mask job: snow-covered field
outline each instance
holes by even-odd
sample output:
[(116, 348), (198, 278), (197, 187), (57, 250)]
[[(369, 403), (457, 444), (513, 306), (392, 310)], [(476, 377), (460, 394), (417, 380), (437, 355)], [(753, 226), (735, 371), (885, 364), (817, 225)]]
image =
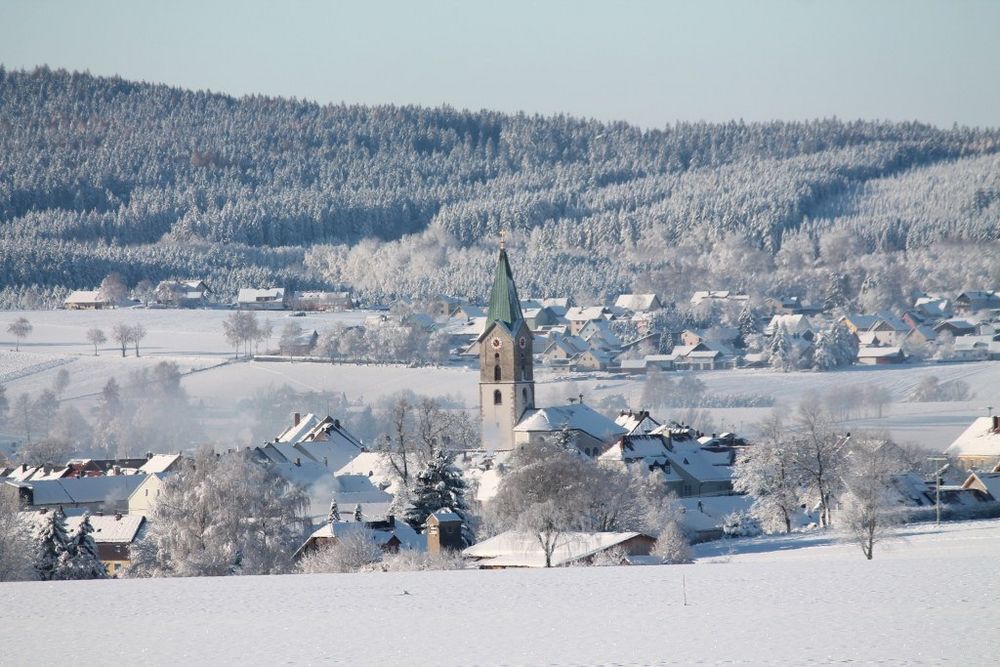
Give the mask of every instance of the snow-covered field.
[[(745, 553), (708, 554), (693, 565), (511, 571), (472, 571), (0, 584), (0, 633), (6, 665), (63, 663), (69, 653), (97, 657), (102, 663), (151, 664), (540, 665), (714, 664), (731, 663), (783, 665), (846, 662), (897, 664), (995, 664), (994, 639), (1000, 587), (993, 567), (1000, 548), (1000, 520), (908, 528), (902, 538), (867, 562), (855, 546), (828, 542), (823, 535), (748, 541)], [(53, 640), (53, 628), (71, 628), (72, 642)]]
[[(225, 432), (225, 419), (241, 419), (231, 408), (238, 401), (268, 387), (287, 384), (299, 390), (325, 390), (345, 393), (350, 400), (372, 402), (403, 389), (431, 395), (455, 397), (472, 409), (478, 400), (478, 372), (469, 368), (412, 368), (393, 366), (266, 362), (227, 363), (232, 353), (223, 336), (222, 322), (230, 312), (223, 310), (161, 310), (127, 309), (107, 311), (0, 312), (0, 382), (7, 386), (9, 397), (50, 387), (59, 368), (68, 369), (72, 381), (64, 396), (84, 409), (111, 375), (123, 381), (130, 371), (165, 359), (178, 362), (183, 371), (201, 370), (184, 377), (184, 387), (193, 398), (211, 411), (217, 427)], [(712, 394), (760, 394), (772, 396), (790, 411), (808, 390), (827, 391), (834, 387), (874, 383), (889, 389), (895, 401), (881, 419), (856, 420), (844, 426), (854, 429), (885, 429), (900, 441), (913, 442), (940, 452), (975, 418), (986, 413), (985, 405), (1000, 406), (1000, 362), (890, 367), (859, 367), (831, 373), (780, 373), (767, 370), (712, 371), (697, 374)], [(615, 378), (607, 374), (573, 375), (541, 369), (537, 374), (539, 404), (562, 403), (581, 392), (589, 404), (619, 393), (637, 408), (642, 391), (642, 381)], [(86, 331), (94, 326), (109, 332), (117, 322), (144, 324), (148, 332), (140, 358), (122, 356), (109, 342), (96, 358), (85, 340)], [(971, 401), (944, 403), (908, 403), (902, 401), (923, 377), (935, 374), (942, 382), (962, 378), (975, 394)], [(745, 431), (770, 410), (753, 408), (707, 409), (719, 430)], [(369, 313), (359, 312), (311, 314), (294, 320), (305, 327), (323, 330), (339, 323), (359, 323)], [(6, 325), (23, 314), (35, 327), (19, 352), (15, 352)], [(273, 320), (277, 332), (288, 321), (288, 313), (262, 313), (258, 316)]]

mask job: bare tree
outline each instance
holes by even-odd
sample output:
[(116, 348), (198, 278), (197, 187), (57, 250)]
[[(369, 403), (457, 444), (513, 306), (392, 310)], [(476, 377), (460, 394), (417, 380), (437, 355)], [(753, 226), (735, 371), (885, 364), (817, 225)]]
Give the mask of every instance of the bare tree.
[(104, 344), (107, 340), (105, 333), (100, 328), (92, 328), (87, 331), (86, 336), (87, 341), (94, 346), (94, 355), (98, 356), (98, 350), (100, 345)]
[(146, 279), (141, 279), (133, 289), (133, 297), (142, 302), (144, 306), (148, 306), (150, 301), (154, 298), (155, 294), (156, 288), (150, 280)]
[(831, 526), (831, 512), (832, 504), (842, 484), (845, 456), (850, 435), (837, 433), (832, 430), (830, 417), (820, 405), (816, 395), (807, 395), (800, 404), (797, 422), (799, 433), (790, 438), (792, 471), (801, 479), (806, 490), (816, 499), (820, 512), (820, 525)]
[(19, 317), (14, 322), (10, 323), (7, 329), (8, 333), (12, 334), (16, 339), (16, 346), (15, 350), (19, 351), (20, 342), (24, 339), (32, 332), (33, 328), (28, 319), (24, 317)]
[(120, 346), (122, 358), (126, 356), (127, 349), (132, 339), (132, 333), (131, 328), (129, 325), (122, 323), (116, 323), (112, 329), (112, 339)]
[(865, 440), (855, 445), (849, 455), (849, 471), (845, 477), (845, 492), (842, 497), (843, 507), (840, 518), (850, 540), (857, 543), (868, 560), (873, 559), (874, 545), (891, 535), (892, 528), (898, 519), (892, 500), (892, 476), (899, 471), (900, 456), (892, 444), (883, 440)]
[(139, 343), (147, 336), (147, 332), (143, 324), (139, 323), (131, 327), (130, 338), (134, 346), (136, 357), (139, 357)]

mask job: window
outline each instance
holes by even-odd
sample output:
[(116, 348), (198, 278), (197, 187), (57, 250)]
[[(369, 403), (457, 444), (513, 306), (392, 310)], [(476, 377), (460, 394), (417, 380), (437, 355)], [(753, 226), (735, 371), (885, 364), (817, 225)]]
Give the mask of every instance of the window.
[(494, 380), (496, 381), (500, 381), (501, 379), (501, 369), (499, 365), (494, 366)]
[(528, 399), (527, 389), (525, 388), (526, 389), (522, 389), (522, 393), (523, 399), (526, 403)]
[(502, 403), (502, 395), (500, 390), (495, 390), (494, 393), (493, 397), (494, 401), (494, 405), (501, 405)]

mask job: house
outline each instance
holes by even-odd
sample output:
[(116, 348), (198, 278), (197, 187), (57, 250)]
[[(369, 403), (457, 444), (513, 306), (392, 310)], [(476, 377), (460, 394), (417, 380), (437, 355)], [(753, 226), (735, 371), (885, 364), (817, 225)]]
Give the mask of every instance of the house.
[(966, 335), (954, 339), (952, 347), (952, 354), (954, 359), (969, 361), (987, 360), (990, 356), (991, 347), (994, 343), (993, 336), (984, 336)]
[(566, 405), (529, 410), (514, 428), (514, 445), (538, 444), (545, 441), (550, 441), (564, 431), (568, 431), (576, 448), (586, 455), (594, 457), (598, 456), (608, 444), (625, 434), (625, 429), (581, 402), (574, 402)]
[(584, 324), (579, 333), (579, 337), (586, 341), (590, 348), (598, 348), (606, 350), (611, 350), (620, 348), (621, 342), (619, 338), (612, 330), (607, 320), (591, 320)]
[(457, 551), (462, 549), (465, 545), (462, 534), (463, 518), (450, 509), (443, 508), (429, 515), (424, 525), (427, 549), (429, 554), (439, 554), (445, 551)]
[(580, 355), (590, 348), (583, 339), (576, 336), (557, 337), (546, 347), (542, 354), (542, 362), (549, 365), (555, 365), (567, 363)]
[(640, 313), (646, 313), (661, 310), (663, 306), (656, 294), (622, 294), (617, 297), (614, 305), (615, 309), (625, 312)]
[(910, 326), (900, 319), (890, 315), (883, 315), (865, 332), (871, 335), (872, 340), (864, 344), (875, 344), (885, 346), (900, 346), (912, 330)]
[(925, 295), (916, 299), (914, 303), (914, 309), (926, 319), (933, 320), (945, 319), (951, 316), (952, 312), (951, 304), (948, 299)]
[(463, 303), (462, 299), (446, 295), (440, 295), (431, 301), (427, 306), (428, 313), (434, 320), (441, 320), (450, 318), (458, 309)]
[(590, 347), (573, 360), (574, 366), (577, 370), (605, 370), (612, 366), (614, 362), (614, 355), (610, 352), (604, 349)]
[(936, 340), (937, 334), (933, 328), (927, 325), (918, 325), (913, 328), (905, 338), (905, 341), (909, 341), (911, 344), (922, 345), (931, 343)]
[(309, 412), (303, 418), (300, 413), (294, 413), (291, 425), (279, 434), (273, 441), (259, 448), (260, 452), (274, 464), (291, 464), (304, 461), (318, 464), (332, 471), (339, 470), (365, 450), (364, 445), (352, 434), (344, 428), (339, 419), (329, 416), (322, 418)]
[(285, 289), (276, 287), (259, 289), (251, 288), (240, 288), (237, 299), (237, 307), (241, 309), (254, 310), (282, 310), (287, 308), (288, 302), (288, 296)]
[(539, 328), (557, 325), (560, 321), (560, 317), (550, 308), (543, 306), (535, 308), (528, 308), (523, 311), (524, 318), (529, 327), (533, 331), (537, 331)]
[(762, 309), (764, 313), (771, 315), (786, 315), (801, 314), (803, 305), (798, 296), (786, 296), (784, 297), (768, 297), (764, 299)]
[[(551, 567), (555, 567), (592, 562), (598, 555), (615, 550), (631, 556), (650, 555), (656, 539), (641, 532), (567, 532), (553, 536), (553, 547), (550, 560)], [(541, 545), (537, 534), (527, 532), (507, 531), (465, 549), (462, 554), (481, 568), (490, 569), (501, 568), (546, 567), (546, 555)]]
[(970, 315), (983, 310), (1000, 309), (1000, 294), (992, 290), (986, 291), (981, 290), (977, 291), (969, 291), (959, 294), (955, 299), (955, 313), (962, 315)]
[(883, 365), (904, 363), (907, 359), (901, 347), (866, 347), (859, 347), (857, 355), (857, 363), (864, 365)]
[(726, 290), (709, 290), (707, 291), (695, 291), (691, 298), (689, 303), (693, 306), (697, 306), (707, 302), (708, 303), (742, 302), (744, 303), (749, 301), (749, 296), (744, 294), (739, 294)]
[(598, 306), (590, 307), (575, 307), (569, 308), (564, 316), (568, 323), (571, 335), (579, 335), (585, 325), (589, 322), (599, 320), (607, 320), (611, 315), (610, 310), (604, 307)]
[(634, 411), (630, 410), (625, 411), (621, 411), (615, 421), (615, 423), (622, 427), (628, 435), (646, 434), (662, 426), (660, 422), (651, 417), (649, 412), (644, 410)]
[(72, 310), (97, 310), (111, 307), (112, 305), (108, 300), (102, 297), (99, 290), (77, 290), (70, 293), (64, 302), (64, 308)]
[(293, 356), (307, 356), (314, 349), (319, 337), (318, 331), (314, 329), (302, 331), (294, 337), (288, 337), (282, 336), (280, 343), (280, 350), (282, 354)]
[(644, 357), (639, 359), (619, 359), (618, 369), (622, 372), (631, 375), (638, 375), (645, 374), (647, 369), (647, 361)]
[(207, 295), (211, 293), (211, 290), (205, 281), (197, 279), (190, 279), (186, 280), (166, 280), (159, 283), (155, 291), (155, 298), (157, 303), (164, 305), (176, 307), (197, 307), (204, 306), (207, 301)]
[(289, 307), (296, 310), (313, 311), (340, 311), (351, 310), (355, 307), (351, 290), (342, 290), (340, 291), (300, 291), (294, 292), (289, 302)]
[(962, 434), (957, 437), (945, 451), (945, 455), (951, 458), (955, 458), (966, 468), (978, 467), (983, 468), (990, 468), (1000, 462), (1000, 417), (994, 415), (977, 418)]
[(939, 334), (947, 332), (956, 338), (962, 336), (975, 334), (976, 330), (976, 323), (966, 319), (958, 318), (952, 318), (938, 323), (933, 328), (936, 333)]
[(962, 489), (973, 489), (985, 495), (987, 500), (996, 502), (1000, 500), (1000, 472), (992, 472), (988, 473), (973, 471), (962, 485)]
[(861, 314), (850, 314), (840, 318), (839, 322), (848, 328), (850, 332), (856, 335), (860, 332), (868, 331), (879, 319), (879, 315)]
[(139, 485), (132, 491), (127, 500), (127, 514), (147, 517), (151, 515), (163, 490), (165, 478), (169, 475), (165, 472), (158, 472), (141, 476)]
[(812, 341), (815, 336), (815, 332), (807, 316), (800, 314), (791, 314), (789, 315), (774, 315), (770, 321), (765, 327), (763, 333), (767, 336), (772, 336), (781, 331), (782, 331), (793, 337), (803, 338), (808, 341)]
[(412, 549), (418, 551), (426, 551), (426, 538), (415, 531), (404, 521), (397, 521), (393, 515), (369, 518), (357, 522), (349, 513), (345, 513), (343, 520), (327, 522), (312, 533), (296, 551), (293, 557), (297, 560), (329, 544), (333, 544), (350, 535), (367, 529), (375, 543), (384, 553), (396, 553), (401, 548)]
[(23, 482), (6, 481), (18, 495), (23, 508), (73, 508), (108, 512), (127, 511), (129, 495), (139, 486), (146, 476), (140, 475), (117, 475), (111, 476), (84, 477), (40, 480), (34, 479)]
[(181, 454), (157, 454), (149, 456), (147, 460), (138, 469), (141, 474), (154, 474), (159, 473), (178, 472), (183, 462), (183, 458)]
[(696, 543), (719, 539), (724, 535), (723, 526), (727, 517), (734, 513), (741, 512), (745, 513), (749, 512), (752, 502), (752, 497), (744, 495), (729, 495), (727, 496), (690, 497), (683, 497), (678, 500), (681, 509), (680, 524), (692, 543)]
[(732, 493), (732, 452), (723, 448), (706, 449), (698, 441), (675, 441), (662, 426), (650, 432), (624, 435), (598, 457), (602, 463), (627, 465), (640, 464), (649, 470), (659, 470), (664, 474), (666, 486), (680, 497), (727, 495)]
[[(93, 530), (92, 537), (97, 548), (97, 554), (110, 576), (121, 575), (131, 564), (132, 548), (141, 537), (146, 526), (146, 516), (129, 514), (117, 513), (113, 514), (94, 514), (89, 517)], [(75, 532), (84, 519), (82, 515), (67, 516), (66, 521), (67, 531), (71, 533)]]

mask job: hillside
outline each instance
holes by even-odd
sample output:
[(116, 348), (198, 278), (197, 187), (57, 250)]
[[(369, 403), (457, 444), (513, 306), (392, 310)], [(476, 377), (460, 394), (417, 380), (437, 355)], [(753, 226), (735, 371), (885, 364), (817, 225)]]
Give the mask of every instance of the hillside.
[(748, 542), (749, 553), (717, 556), (706, 543), (706, 564), (637, 567), (569, 568), (549, 570), (467, 571), (12, 583), (0, 584), (5, 603), (0, 632), (10, 664), (48, 664), (66, 659), (66, 643), (51, 641), (52, 627), (69, 627), (107, 662), (158, 664), (396, 664), (476, 665), (689, 664), (703, 663), (804, 664), (839, 662), (992, 664), (997, 586), (993, 565), (1000, 533), (997, 520), (950, 525), (906, 527), (904, 536), (866, 562), (855, 545), (839, 545), (820, 534)]
[[(657, 131), (562, 116), (547, 117), (409, 107), (320, 105), (298, 100), (227, 96), (41, 68), (29, 72), (0, 71), (0, 305), (19, 305), (60, 296), (58, 289), (94, 286), (110, 271), (120, 271), (129, 282), (195, 275), (208, 278), (220, 298), (230, 298), (240, 285), (274, 283), (317, 288), (350, 281), (368, 301), (438, 292), (482, 296), (481, 262), (501, 228), (511, 230), (525, 292), (595, 295), (631, 288), (676, 289), (674, 276), (698, 262), (707, 283), (794, 284), (802, 281), (771, 276), (789, 239), (805, 234), (815, 247), (813, 261), (822, 263), (823, 235), (848, 230), (856, 253), (914, 250), (933, 244), (996, 242), (1000, 236), (1000, 132), (994, 129), (940, 129), (916, 123), (824, 120), (805, 123), (683, 123)], [(755, 261), (758, 271), (718, 267), (718, 242)]]

